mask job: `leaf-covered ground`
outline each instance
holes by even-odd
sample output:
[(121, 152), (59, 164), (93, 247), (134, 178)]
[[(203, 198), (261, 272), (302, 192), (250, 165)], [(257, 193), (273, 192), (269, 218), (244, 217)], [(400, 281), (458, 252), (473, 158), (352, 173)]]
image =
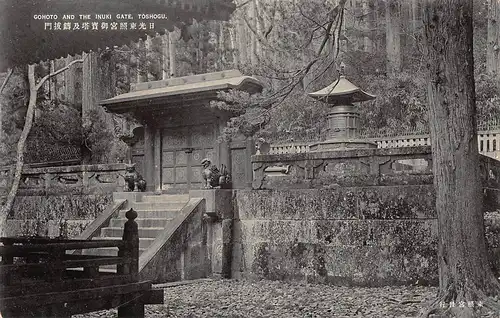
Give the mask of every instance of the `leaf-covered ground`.
[[(398, 287), (368, 288), (338, 287), (334, 286), (293, 283), (277, 281), (219, 280), (206, 280), (193, 283), (165, 288), (165, 305), (146, 305), (146, 317), (252, 317), (365, 317), (416, 317), (424, 305), (435, 296), (437, 289), (433, 287), (402, 286)], [(73, 317), (116, 317), (116, 310), (109, 310)]]
[[(421, 307), (421, 303), (431, 298), (435, 294), (436, 288), (417, 287), (355, 288), (293, 283), (274, 281), (264, 281), (211, 280), (165, 288), (165, 305), (146, 305), (146, 317), (278, 317), (330, 317), (334, 316), (383, 317), (415, 317)], [(116, 317), (116, 309), (77, 316), (80, 317)]]

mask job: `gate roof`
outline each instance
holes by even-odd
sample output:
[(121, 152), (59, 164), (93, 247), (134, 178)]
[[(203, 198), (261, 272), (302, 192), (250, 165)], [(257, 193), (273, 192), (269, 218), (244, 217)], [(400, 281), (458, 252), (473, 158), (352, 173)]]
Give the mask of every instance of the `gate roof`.
[(202, 74), (157, 81), (141, 83), (133, 85), (131, 91), (103, 101), (100, 104), (110, 112), (119, 113), (123, 113), (131, 111), (142, 110), (146, 111), (154, 107), (155, 109), (176, 106), (184, 106), (187, 104), (195, 104), (201, 102), (206, 102), (217, 98), (217, 92), (233, 89), (254, 93), (262, 90), (262, 84), (254, 77), (242, 75), (238, 70), (226, 71)]

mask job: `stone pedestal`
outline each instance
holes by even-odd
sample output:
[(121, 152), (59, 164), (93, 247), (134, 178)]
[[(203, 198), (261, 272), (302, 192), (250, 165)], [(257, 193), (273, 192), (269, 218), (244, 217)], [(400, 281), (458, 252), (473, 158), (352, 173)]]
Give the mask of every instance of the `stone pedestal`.
[(328, 140), (310, 145), (310, 151), (321, 151), (340, 150), (360, 148), (377, 148), (377, 144), (363, 139), (358, 138), (357, 132), (359, 127), (359, 113), (356, 109), (356, 107), (351, 104), (347, 104), (343, 105), (339, 105), (333, 106), (331, 111), (328, 114)]
[(226, 278), (230, 278), (231, 274), (232, 246), (233, 230), (233, 215), (232, 198), (233, 194), (232, 190), (222, 189), (208, 189), (206, 190), (190, 190), (189, 194), (191, 198), (204, 198), (206, 206), (206, 220), (208, 228), (208, 234), (207, 243), (212, 266), (212, 275), (217, 277)]

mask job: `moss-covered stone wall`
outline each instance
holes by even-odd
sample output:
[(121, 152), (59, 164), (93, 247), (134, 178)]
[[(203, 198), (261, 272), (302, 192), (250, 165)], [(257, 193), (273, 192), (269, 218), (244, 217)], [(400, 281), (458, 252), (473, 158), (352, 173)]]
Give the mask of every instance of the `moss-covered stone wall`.
[[(401, 185), (397, 186), (356, 187), (338, 187), (330, 189), (250, 190), (237, 190), (234, 202), (235, 217), (232, 268), (232, 276), (284, 280), (290, 280), (347, 285), (375, 286), (401, 284), (436, 284), (438, 271), (436, 258), (437, 248), (437, 224), (435, 208), (435, 193), (432, 185)], [(500, 222), (490, 221), (489, 233), (499, 230)], [(491, 246), (495, 236), (491, 233), (488, 240)]]
[(56, 237), (59, 236), (72, 238), (80, 234), (90, 222), (92, 222), (112, 201), (112, 193), (107, 194), (77, 195), (68, 194), (64, 195), (30, 196), (20, 196), (16, 197), (12, 211), (8, 218), (6, 236), (31, 236), (35, 235)]

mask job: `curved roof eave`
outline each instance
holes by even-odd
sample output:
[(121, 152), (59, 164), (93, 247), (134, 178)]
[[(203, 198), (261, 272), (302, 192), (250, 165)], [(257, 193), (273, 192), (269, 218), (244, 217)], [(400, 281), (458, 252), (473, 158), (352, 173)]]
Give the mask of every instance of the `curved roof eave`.
[(342, 75), (340, 78), (332, 83), (326, 87), (315, 92), (309, 93), (307, 94), (311, 97), (319, 100), (324, 101), (329, 103), (336, 98), (342, 97), (342, 99), (351, 99), (352, 102), (359, 102), (371, 100), (377, 97), (364, 91), (349, 81)]
[[(100, 102), (101, 105), (113, 113), (114, 108), (122, 110), (125, 104), (130, 105), (128, 108), (140, 107), (144, 104), (148, 104), (157, 101), (168, 104), (169, 100), (173, 101), (177, 101), (179, 96), (186, 95), (194, 95), (198, 94), (198, 99), (206, 99), (207, 96), (212, 97), (215, 92), (233, 89), (246, 91), (250, 93), (254, 93), (262, 90), (262, 83), (253, 77), (241, 75), (238, 71), (232, 70), (233, 71), (218, 72), (203, 74), (147, 83), (142, 83), (154, 88), (144, 89), (138, 90), (123, 94), (117, 96)], [(201, 80), (204, 78), (213, 78), (210, 80)], [(180, 82), (184, 82), (184, 84), (173, 84)]]

